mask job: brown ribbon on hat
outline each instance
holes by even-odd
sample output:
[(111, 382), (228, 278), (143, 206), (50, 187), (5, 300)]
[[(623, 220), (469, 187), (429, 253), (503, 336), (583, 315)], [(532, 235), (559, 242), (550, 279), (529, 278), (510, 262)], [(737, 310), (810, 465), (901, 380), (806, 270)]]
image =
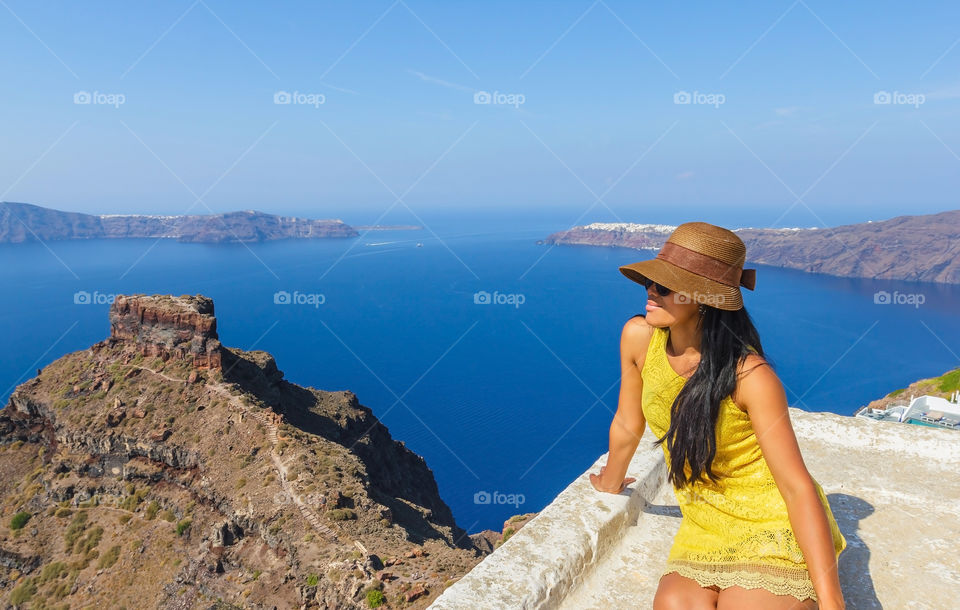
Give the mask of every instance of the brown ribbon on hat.
[(740, 284), (750, 290), (754, 290), (756, 278), (756, 269), (744, 269), (709, 256), (668, 241), (663, 246), (656, 257), (691, 272), (726, 285), (736, 287)]

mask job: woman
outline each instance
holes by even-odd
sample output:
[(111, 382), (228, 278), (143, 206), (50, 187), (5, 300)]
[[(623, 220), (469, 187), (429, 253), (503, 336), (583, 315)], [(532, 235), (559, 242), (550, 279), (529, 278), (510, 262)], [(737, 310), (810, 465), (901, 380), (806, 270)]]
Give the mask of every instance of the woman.
[(683, 516), (654, 599), (654, 609), (776, 610), (782, 608), (834, 610), (844, 608), (836, 561), (846, 545), (821, 487), (806, 470), (789, 417), (785, 390), (764, 355), (759, 335), (743, 305), (740, 286), (754, 290), (755, 269), (743, 269), (746, 247), (734, 232), (706, 223), (693, 222), (678, 226), (654, 259), (619, 267), (623, 274), (647, 288), (646, 316), (635, 316), (625, 324), (621, 339), (622, 380), (618, 408), (610, 429), (610, 449), (606, 466), (589, 478), (597, 491), (619, 493), (635, 478), (625, 478), (626, 470), (648, 423), (663, 449), (669, 475)]

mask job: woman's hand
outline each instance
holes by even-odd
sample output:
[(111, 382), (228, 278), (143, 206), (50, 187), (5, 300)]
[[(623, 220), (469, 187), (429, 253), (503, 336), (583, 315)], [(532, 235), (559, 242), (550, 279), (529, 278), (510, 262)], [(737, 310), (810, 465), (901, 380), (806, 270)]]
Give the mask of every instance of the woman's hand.
[(605, 466), (600, 468), (600, 473), (598, 474), (591, 473), (589, 476), (591, 483), (598, 491), (617, 494), (621, 493), (626, 486), (636, 481), (636, 478), (630, 477), (624, 478), (621, 484), (615, 490), (608, 487), (604, 487), (602, 480), (603, 475), (605, 470)]

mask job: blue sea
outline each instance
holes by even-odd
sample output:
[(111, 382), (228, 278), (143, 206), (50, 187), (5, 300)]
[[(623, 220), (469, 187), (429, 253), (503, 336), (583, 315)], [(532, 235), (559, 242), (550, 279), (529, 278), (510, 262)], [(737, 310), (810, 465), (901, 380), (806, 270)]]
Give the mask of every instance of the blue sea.
[[(109, 296), (120, 293), (204, 294), (214, 299), (221, 341), (226, 345), (271, 352), (289, 381), (326, 390), (352, 390), (389, 428), (393, 436), (424, 457), (459, 524), (470, 532), (499, 527), (514, 513), (538, 511), (607, 449), (607, 433), (618, 398), (620, 329), (630, 316), (644, 312), (645, 291), (619, 274), (618, 265), (652, 257), (656, 252), (611, 248), (539, 246), (535, 241), (570, 225), (536, 218), (507, 223), (447, 218), (419, 231), (377, 231), (352, 239), (286, 241), (245, 245), (180, 244), (170, 240), (71, 241), (0, 246), (0, 281), (9, 294), (0, 304), (4, 349), (0, 351), (0, 388), (5, 403), (14, 387), (57, 358), (107, 337)], [(759, 266), (756, 292), (744, 291), (745, 301), (793, 407), (850, 415), (860, 406), (920, 378), (936, 376), (960, 364), (960, 286), (840, 278)], [(897, 303), (875, 303), (883, 290)]]

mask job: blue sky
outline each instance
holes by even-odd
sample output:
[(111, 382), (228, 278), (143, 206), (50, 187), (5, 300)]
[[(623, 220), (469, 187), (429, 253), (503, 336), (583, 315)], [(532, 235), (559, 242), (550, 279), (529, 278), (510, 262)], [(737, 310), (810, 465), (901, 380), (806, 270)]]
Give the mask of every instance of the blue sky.
[[(573, 220), (595, 203), (582, 222), (618, 219), (641, 222), (675, 221), (678, 212), (756, 218), (752, 225), (814, 226), (956, 209), (960, 168), (960, 4), (947, 2), (765, 2), (666, 4), (617, 2), (456, 2), (254, 3), (217, 0), (89, 3), (4, 1), (0, 7), (0, 72), (2, 85), (0, 198), (86, 212), (195, 213), (249, 209), (369, 222), (399, 198), (417, 212), (462, 213), (535, 211)], [(479, 92), (491, 93), (491, 104), (476, 103)]]

